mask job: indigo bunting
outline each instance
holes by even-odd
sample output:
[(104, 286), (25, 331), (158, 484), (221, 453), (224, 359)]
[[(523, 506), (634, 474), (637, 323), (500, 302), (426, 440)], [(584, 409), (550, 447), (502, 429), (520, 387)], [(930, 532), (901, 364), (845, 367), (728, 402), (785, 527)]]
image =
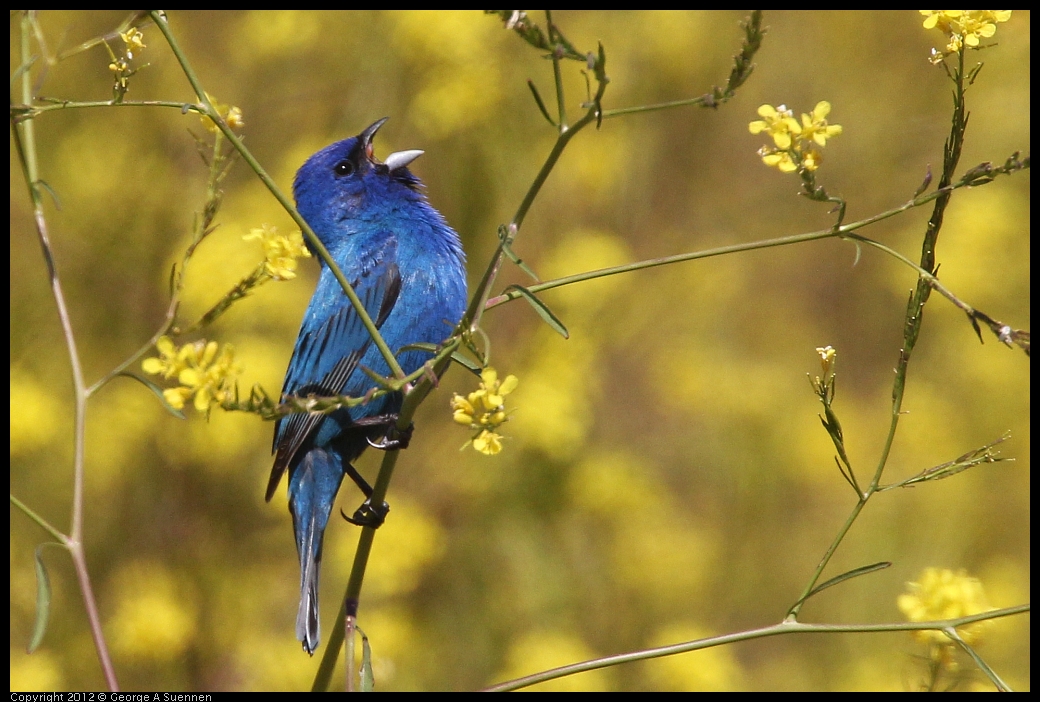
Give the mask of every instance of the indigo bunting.
[[(419, 369), (432, 354), (418, 350), (399, 352), (402, 347), (419, 342), (438, 344), (450, 335), (464, 313), (467, 294), (463, 252), (458, 235), (426, 200), (420, 180), (406, 168), (422, 151), (396, 152), (381, 163), (373, 156), (372, 138), (387, 118), (375, 122), (357, 136), (330, 145), (311, 156), (296, 174), (293, 188), (298, 210), (334, 258), (406, 374)], [(301, 594), (295, 634), (310, 655), (319, 644), (318, 591), (323, 535), (344, 474), (350, 475), (368, 498), (372, 490), (352, 465), (368, 445), (390, 447), (403, 395), (394, 392), (349, 409), (343, 408), (326, 415), (294, 414), (277, 420), (272, 448), (276, 455), (265, 497), (269, 502), (287, 468), (289, 473), (288, 496), (301, 568)], [(384, 376), (390, 375), (389, 368), (330, 269), (322, 262), (318, 285), (306, 310), (281, 395), (363, 396), (378, 385), (361, 370), (362, 366)], [(388, 506), (373, 506), (368, 499), (351, 520), (354, 524), (379, 526)]]

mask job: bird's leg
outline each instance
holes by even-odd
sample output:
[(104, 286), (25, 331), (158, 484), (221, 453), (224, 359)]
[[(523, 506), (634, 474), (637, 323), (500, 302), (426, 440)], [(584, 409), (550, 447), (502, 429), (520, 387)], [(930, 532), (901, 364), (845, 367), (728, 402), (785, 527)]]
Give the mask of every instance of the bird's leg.
[(352, 479), (365, 496), (366, 498), (370, 498), (373, 492), (373, 488), (369, 484), (350, 463), (345, 463), (346, 474)]
[(398, 429), (396, 424), (397, 420), (396, 415), (381, 415), (360, 420), (356, 424), (372, 426), (385, 426), (385, 433), (378, 441), (374, 441), (369, 437), (365, 438), (371, 447), (385, 451), (403, 449), (408, 447), (414, 428), (414, 424), (410, 424), (405, 430)]
[(382, 525), (391, 507), (384, 501), (378, 508), (370, 502), (373, 490), (369, 484), (350, 463), (345, 463), (345, 471), (368, 499), (356, 510), (353, 516), (349, 518), (341, 509), (341, 514), (345, 520), (357, 526), (377, 528)]
[[(370, 446), (382, 450), (391, 450), (407, 448), (414, 428), (411, 424), (404, 431), (396, 429), (397, 416), (391, 414), (363, 418), (356, 421), (354, 425), (384, 429), (382, 438), (377, 442), (366, 436), (366, 440)], [(388, 503), (384, 502), (378, 507), (372, 504), (371, 499), (373, 489), (350, 463), (345, 463), (345, 471), (368, 499), (359, 507), (351, 517), (341, 512), (345, 520), (358, 526), (368, 526), (376, 528), (381, 525), (390, 509)]]

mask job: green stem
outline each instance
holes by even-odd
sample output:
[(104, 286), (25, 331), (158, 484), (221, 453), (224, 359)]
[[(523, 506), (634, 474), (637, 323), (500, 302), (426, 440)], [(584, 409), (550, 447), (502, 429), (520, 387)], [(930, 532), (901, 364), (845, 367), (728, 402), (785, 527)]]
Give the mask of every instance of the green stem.
[[(850, 224), (844, 225), (835, 230), (833, 227), (806, 233), (719, 247), (647, 260), (580, 273), (528, 286), (528, 290), (535, 293), (566, 285), (612, 275), (646, 269), (664, 265), (740, 252), (762, 249), (836, 237), (860, 238), (851, 234), (851, 232), (896, 215), (934, 199), (938, 194), (932, 193), (895, 208)], [(488, 300), (486, 307), (489, 309), (522, 296), (519, 292), (510, 291)], [(912, 265), (917, 270), (916, 263)]]
[[(47, 265), (49, 279), (69, 357), (74, 389), (74, 478), (70, 535), (62, 538), (72, 557), (98, 658), (109, 689), (115, 691), (119, 689), (114, 667), (104, 637), (83, 549), (84, 526), (83, 521), (85, 494), (85, 438), (87, 393), (74, 333), (64, 295), (55, 264), (38, 183), (38, 165), (34, 125), (31, 120), (16, 125), (12, 119), (12, 134), (33, 208), (35, 223), (43, 257)], [(21, 58), (24, 65), (28, 62), (32, 20), (28, 11), (23, 13), (21, 24)], [(29, 70), (21, 74), (22, 99), (28, 105), (32, 99)]]
[(954, 627), (947, 627), (943, 629), (943, 633), (957, 644), (963, 651), (969, 655), (980, 669), (993, 683), (1000, 692), (1011, 692), (1011, 689), (1000, 677), (958, 633)]
[[(328, 690), (340, 650), (344, 643), (348, 620), (353, 625), (357, 618), (361, 591), (374, 539), (376, 528), (366, 526), (362, 528), (346, 590), (333, 628), (312, 686), (312, 691), (319, 692)], [(386, 497), (400, 450), (391, 450), (385, 452), (379, 473), (375, 482), (372, 495), (368, 499), (372, 505), (382, 505)], [(421, 399), (409, 402), (414, 392), (407, 395), (399, 416), (398, 427), (404, 429), (410, 425), (416, 409)]]
[(654, 104), (607, 110), (603, 110), (602, 117), (604, 120), (631, 114), (645, 113), (687, 106), (700, 105), (706, 104), (708, 97), (703, 95), (695, 98), (684, 99)]
[(47, 532), (58, 542), (62, 544), (66, 543), (67, 537), (44, 518), (12, 494), (10, 494), (10, 502), (30, 519)]
[[(510, 226), (512, 236), (516, 235), (536, 197), (571, 139), (597, 118), (597, 107), (605, 85), (600, 85), (596, 100), (583, 117), (571, 127), (561, 132), (549, 154), (521, 202)], [(501, 241), (476, 289), (461, 324), (463, 328), (473, 329), (478, 326), (483, 312), (488, 307), (487, 297), (502, 264), (503, 251)]]
[[(910, 201), (901, 206), (835, 229), (831, 228), (807, 233), (714, 248), (695, 252), (691, 252), (588, 271), (527, 286), (532, 294), (584, 281), (676, 263), (748, 251), (838, 237), (860, 242), (881, 250), (911, 268), (934, 289), (964, 311), (969, 312), (974, 310), (941, 284), (935, 276), (904, 255), (881, 243), (852, 232), (935, 200), (942, 193), (934, 192)], [(486, 300), (485, 310), (490, 309), (522, 297), (521, 293), (511, 290)], [(967, 186), (965, 183), (949, 186), (948, 191)]]
[[(332, 632), (312, 687), (312, 691), (324, 691), (328, 689), (340, 648), (343, 644), (348, 621), (353, 625), (356, 620), (359, 607), (361, 590), (376, 530), (371, 527), (363, 527), (361, 532), (345, 594)], [(397, 421), (397, 428), (403, 432), (410, 427), (416, 411), (435, 386), (429, 374), (425, 374), (406, 394)], [(372, 505), (381, 505), (385, 500), (400, 451), (396, 450), (385, 451), (381, 466), (369, 500)], [(446, 349), (433, 365), (432, 375), (439, 379), (450, 363), (450, 352)]]
[(11, 106), (13, 122), (19, 123), (36, 118), (42, 114), (56, 110), (104, 107), (167, 107), (177, 109), (183, 113), (192, 111), (202, 115), (207, 114), (201, 105), (190, 103), (185, 103), (169, 101), (125, 101), (117, 102), (113, 100), (103, 101), (82, 101), (61, 100), (42, 107), (32, 106), (27, 103)]
[(901, 414), (901, 408), (905, 391), (909, 360), (921, 330), (924, 310), (935, 279), (935, 244), (942, 225), (944, 211), (955, 188), (951, 187), (961, 151), (966, 125), (966, 116), (964, 108), (963, 49), (958, 53), (959, 65), (955, 76), (954, 111), (950, 136), (946, 143), (943, 174), (933, 198), (935, 202), (923, 241), (920, 271), (928, 277), (920, 276), (909, 301), (904, 322), (904, 343), (900, 352), (893, 383), (890, 425), (872, 480), (814, 572), (801, 598), (788, 612), (788, 619), (796, 619), (805, 598), (815, 585), (833, 555), (870, 497), (878, 491), (881, 479), (891, 453)]
[(827, 565), (863, 509), (869, 496), (869, 489), (867, 494), (861, 494), (842, 527), (836, 535), (803, 590), (796, 602), (788, 611), (785, 616), (784, 622), (797, 622), (797, 618), (801, 610), (820, 578)]
[(551, 58), (553, 67), (555, 87), (558, 109), (558, 128), (562, 134), (568, 129), (567, 122), (563, 83), (561, 71), (558, 44), (558, 33), (553, 23), (551, 10), (546, 10), (547, 25), (549, 42), (551, 46)]
[(787, 622), (740, 632), (601, 658), (561, 667), (520, 678), (489, 687), (484, 691), (510, 691), (574, 674), (613, 666), (623, 663), (646, 660), (742, 641), (758, 639), (780, 635), (814, 633), (863, 633), (933, 630), (943, 630), (985, 620), (989, 620), (1028, 612), (1032, 607), (1028, 604), (1015, 606), (950, 620), (885, 624), (813, 624), (797, 622)]

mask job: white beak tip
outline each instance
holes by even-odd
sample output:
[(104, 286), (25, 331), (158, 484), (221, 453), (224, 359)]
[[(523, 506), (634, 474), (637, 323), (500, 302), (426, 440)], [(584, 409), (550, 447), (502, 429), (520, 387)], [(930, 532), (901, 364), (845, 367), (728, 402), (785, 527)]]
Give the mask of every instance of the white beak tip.
[(405, 167), (424, 153), (422, 150), (409, 150), (396, 152), (389, 155), (384, 162), (390, 171), (394, 171), (400, 168)]

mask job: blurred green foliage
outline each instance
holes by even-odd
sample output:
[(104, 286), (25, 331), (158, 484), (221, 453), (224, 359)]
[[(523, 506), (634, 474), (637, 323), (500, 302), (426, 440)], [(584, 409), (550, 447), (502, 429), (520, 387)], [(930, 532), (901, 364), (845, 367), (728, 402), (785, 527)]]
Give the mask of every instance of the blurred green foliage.
[[(891, 383), (913, 271), (878, 252), (830, 240), (654, 269), (551, 291), (543, 296), (571, 330), (564, 341), (521, 302), (496, 309), (486, 319), (496, 369), (520, 376), (504, 451), (494, 458), (457, 450), (467, 437), (451, 420), (450, 394), (475, 388), (473, 376), (454, 370), (418, 415), (416, 438), (398, 466), (388, 521), (376, 538), (359, 618), (373, 645), (376, 685), (381, 690), (468, 689), (577, 660), (777, 622), (795, 599), (853, 504), (804, 374), (818, 372), (817, 345), (838, 349), (838, 411), (852, 462), (864, 476), (872, 472), (888, 425)], [(845, 132), (829, 146), (817, 180), (849, 201), (847, 222), (901, 204), (939, 163), (950, 118), (950, 83), (926, 58), (941, 37), (924, 29), (916, 11), (766, 13), (768, 32), (754, 75), (734, 100), (716, 111), (689, 108), (609, 120), (573, 140), (525, 223), (515, 248), (543, 279), (623, 262), (824, 228), (833, 221), (825, 206), (797, 197), (797, 180), (762, 166), (747, 125), (762, 102), (804, 111), (827, 99)], [(139, 384), (117, 379), (90, 402), (87, 429), (87, 555), (120, 681), (126, 690), (300, 689), (308, 687), (318, 662), (301, 652), (293, 634), (299, 574), (283, 492), (263, 503), (272, 427), (244, 414), (174, 421)], [(554, 139), (524, 81), (552, 96), (551, 65), (491, 17), (474, 12), (211, 12), (171, 13), (170, 20), (209, 94), (244, 111), (246, 143), (285, 191), (307, 155), (389, 114), (376, 153), (425, 148), (414, 169), (467, 246), (471, 275), (478, 276)], [(963, 568), (980, 578), (994, 607), (1022, 603), (1029, 598), (1029, 361), (989, 336), (981, 346), (961, 312), (933, 294), (909, 376), (904, 416), (886, 478), (894, 482), (1012, 432), (1001, 452), (1016, 459), (873, 500), (823, 577), (883, 559), (895, 566), (830, 589), (805, 605), (803, 621), (899, 621), (896, 598), (924, 566)], [(207, 177), (188, 130), (202, 133), (199, 118), (170, 108), (54, 110), (36, 120), (41, 174), (61, 200), (46, 213), (88, 383), (107, 372), (154, 333), (164, 314), (170, 265), (180, 257)], [(17, 160), (11, 155), (11, 491), (63, 529), (69, 512), (73, 408), (68, 361)], [(922, 674), (911, 636), (846, 634), (774, 638), (586, 674), (554, 683), (557, 689), (905, 689)], [(553, 16), (578, 48), (603, 42), (609, 58), (606, 109), (697, 96), (724, 80), (741, 37), (738, 12), (559, 12)], [(1019, 328), (1029, 328), (1029, 171), (954, 196), (938, 245), (942, 282), (970, 304)], [(11, 510), (11, 689), (95, 690), (103, 684), (70, 562), (54, 549), (45, 554), (55, 592), (50, 628), (41, 651), (26, 657), (34, 610), (33, 550), (43, 533), (16, 510)], [(1029, 149), (1030, 14), (1017, 11), (980, 58), (987, 66), (967, 96), (971, 115), (962, 169)], [(289, 230), (292, 222), (241, 163), (227, 179), (219, 229), (192, 259), (182, 315), (197, 316), (255, 266), (261, 254), (241, 236), (264, 222)], [(235, 344), (245, 377), (277, 393), (318, 265), (304, 261), (298, 280), (266, 286), (219, 320), (206, 336)], [(81, 100), (107, 100), (112, 80), (103, 46), (49, 67), (37, 95)], [(157, 29), (145, 26), (144, 68), (131, 78), (127, 100), (195, 100)], [(1015, 689), (1030, 688), (1028, 617), (993, 623), (981, 652)], [(328, 631), (348, 574), (358, 530), (340, 521), (327, 530), (323, 575), (323, 625)], [(113, 29), (124, 14), (56, 11), (39, 17), (53, 52)], [(862, 231), (917, 259), (929, 207)], [(575, 65), (563, 66), (573, 116), (586, 89)], [(11, 66), (18, 66), (18, 22), (12, 18)], [(359, 497), (345, 485), (341, 501), (349, 513)], [(368, 454), (360, 465), (371, 476), (380, 457)], [(528, 280), (513, 269), (502, 284)]]

